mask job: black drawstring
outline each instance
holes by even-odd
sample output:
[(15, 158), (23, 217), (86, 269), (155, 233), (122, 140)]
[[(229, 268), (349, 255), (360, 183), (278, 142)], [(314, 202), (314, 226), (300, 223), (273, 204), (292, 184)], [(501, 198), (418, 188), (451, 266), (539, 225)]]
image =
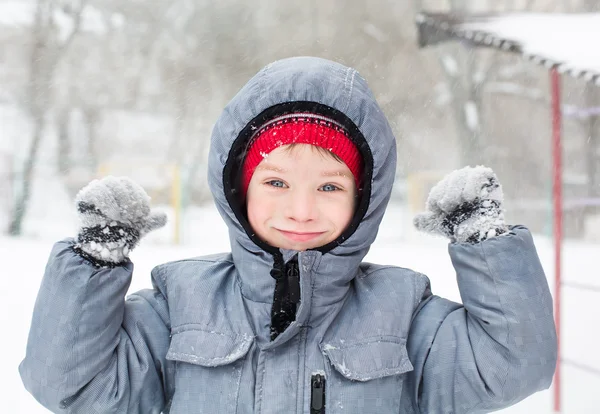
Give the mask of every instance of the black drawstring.
[(271, 316), (271, 327), (270, 332), (271, 340), (273, 340), (289, 326), (295, 320), (297, 304), (300, 300), (300, 293), (299, 272), (297, 258), (292, 259), (287, 265), (284, 265), (282, 254), (275, 254), (273, 268), (270, 272), (271, 276), (276, 280)]

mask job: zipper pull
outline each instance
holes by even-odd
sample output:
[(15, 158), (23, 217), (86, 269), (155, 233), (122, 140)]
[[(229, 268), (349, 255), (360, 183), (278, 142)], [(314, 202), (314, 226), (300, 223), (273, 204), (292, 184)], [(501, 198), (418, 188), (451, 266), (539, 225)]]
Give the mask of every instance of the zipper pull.
[(287, 275), (288, 279), (289, 299), (291, 303), (296, 304), (300, 302), (300, 290), (299, 271), (297, 262), (288, 262), (288, 268)]
[(316, 374), (311, 377), (311, 401), (310, 414), (325, 414), (325, 377), (320, 374)]

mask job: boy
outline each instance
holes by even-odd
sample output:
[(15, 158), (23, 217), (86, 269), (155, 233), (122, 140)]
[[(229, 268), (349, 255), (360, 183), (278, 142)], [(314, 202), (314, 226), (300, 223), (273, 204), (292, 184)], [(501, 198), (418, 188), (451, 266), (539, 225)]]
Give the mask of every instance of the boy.
[(455, 413), (486, 412), (506, 407), (550, 385), (556, 362), (557, 346), (550, 293), (529, 232), (521, 226), (506, 227), (501, 211), (502, 191), (491, 169), (469, 167), (450, 174), (431, 191), (426, 212), (416, 218), (416, 227), (451, 238), (450, 252), (464, 304), (454, 303), (431, 294), (427, 277), (410, 270), (361, 262), (374, 239), (387, 204), (395, 173), (395, 137), (364, 80), (352, 69), (318, 58), (293, 58), (276, 62), (261, 70), (229, 103), (214, 127), (209, 162), (209, 181), (217, 207), (230, 230), (231, 253), (167, 263), (152, 271), (153, 289), (134, 293), (124, 300), (134, 267), (126, 256), (144, 234), (164, 224), (164, 216), (150, 211), (148, 197), (140, 187), (126, 179), (108, 178), (90, 183), (75, 200), (83, 223), (76, 240), (61, 241), (53, 248), (35, 307), (26, 356), (19, 369), (26, 388), (44, 405), (55, 412), (106, 413)]

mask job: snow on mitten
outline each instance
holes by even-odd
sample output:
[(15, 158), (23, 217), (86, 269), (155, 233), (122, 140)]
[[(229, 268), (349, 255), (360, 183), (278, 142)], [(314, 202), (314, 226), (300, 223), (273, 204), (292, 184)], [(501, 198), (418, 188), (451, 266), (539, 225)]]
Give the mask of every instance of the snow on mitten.
[(81, 224), (74, 249), (79, 254), (99, 266), (112, 266), (122, 263), (141, 238), (150, 231), (160, 228), (166, 224), (166, 213), (150, 211), (150, 198), (142, 187), (127, 177), (120, 177), (108, 176), (99, 180), (94, 180), (80, 190), (76, 197), (75, 202), (78, 211)]
[(432, 188), (426, 203), (426, 211), (417, 215), (414, 219), (414, 224), (418, 230), (434, 234), (444, 235), (454, 242), (466, 242), (475, 243), (505, 233), (508, 229), (505, 223), (502, 209), (503, 197), (503, 191), (494, 172), (489, 168), (482, 166), (467, 167), (451, 172)]

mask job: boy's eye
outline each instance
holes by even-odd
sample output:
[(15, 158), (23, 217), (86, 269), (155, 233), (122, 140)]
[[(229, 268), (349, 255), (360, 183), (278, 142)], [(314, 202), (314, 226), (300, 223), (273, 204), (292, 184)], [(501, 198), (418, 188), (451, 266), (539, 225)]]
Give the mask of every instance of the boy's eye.
[(326, 184), (321, 187), (322, 192), (323, 191), (328, 192), (340, 190), (340, 188), (332, 184)]
[(274, 187), (283, 188), (286, 186), (284, 182), (280, 180), (271, 180), (264, 183), (266, 184)]

